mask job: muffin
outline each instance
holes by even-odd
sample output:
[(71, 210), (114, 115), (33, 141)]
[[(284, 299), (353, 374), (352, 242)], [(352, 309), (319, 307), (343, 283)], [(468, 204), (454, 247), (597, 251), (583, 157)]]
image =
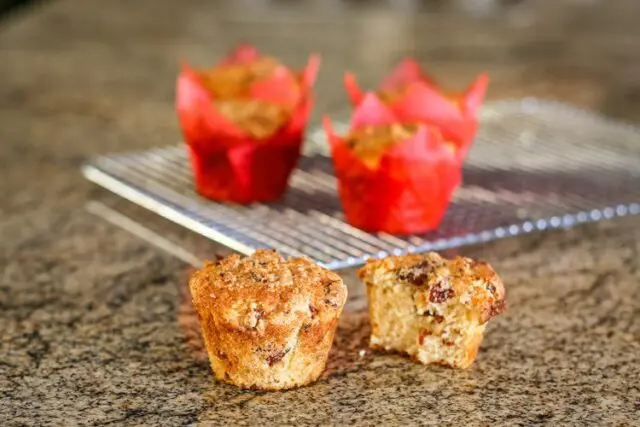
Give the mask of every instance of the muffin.
[(313, 102), (312, 89), (319, 66), (319, 57), (312, 56), (303, 71), (295, 72), (274, 58), (262, 55), (252, 46), (242, 45), (218, 65), (210, 69), (193, 69), (185, 65), (178, 77), (176, 107), (183, 134), (189, 148), (196, 189), (200, 195), (214, 200), (238, 203), (267, 202), (280, 198), (286, 189), (289, 177), (297, 163), (307, 121)]
[(325, 117), (325, 128), (329, 139), (340, 198), (346, 219), (349, 224), (369, 232), (385, 232), (395, 234), (413, 234), (435, 229), (443, 218), (453, 194), (461, 180), (461, 165), (456, 155), (454, 146), (444, 139), (437, 128), (425, 124), (402, 122), (371, 92), (354, 112), (349, 133), (342, 137), (334, 134), (330, 120)]
[[(429, 124), (437, 127), (445, 139), (455, 144), (457, 156), (462, 160), (465, 158), (473, 142), (478, 126), (478, 112), (484, 99), (489, 80), (487, 74), (481, 74), (461, 93), (445, 93), (414, 59), (407, 58), (400, 63), (384, 80), (376, 92), (377, 96), (402, 120), (408, 122)], [(359, 87), (355, 76), (351, 73), (346, 73), (344, 79), (345, 88), (354, 108), (364, 100), (365, 94)]]
[(370, 344), (371, 348), (403, 353), (424, 364), (437, 364), (457, 368), (466, 368), (472, 364), (478, 352), (487, 322), (505, 308), (505, 289), (497, 274), (489, 264), (463, 257), (447, 260), (434, 252), (423, 255), (392, 256), (385, 259), (369, 261), (359, 272), (359, 276), (366, 286), (369, 304), (370, 321), (372, 330)]
[(303, 258), (285, 260), (277, 252), (270, 250), (258, 250), (251, 256), (242, 258), (238, 255), (232, 255), (217, 262), (210, 262), (191, 276), (189, 286), (214, 374), (220, 380), (246, 389), (281, 390), (306, 385), (316, 380), (324, 370), (339, 318), (347, 296), (347, 288), (338, 275)]

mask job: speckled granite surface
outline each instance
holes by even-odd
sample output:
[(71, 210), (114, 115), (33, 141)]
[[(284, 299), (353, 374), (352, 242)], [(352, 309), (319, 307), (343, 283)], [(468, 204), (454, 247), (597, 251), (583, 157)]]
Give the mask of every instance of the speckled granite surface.
[[(280, 393), (243, 392), (214, 382), (200, 347), (184, 288), (189, 266), (83, 211), (86, 200), (107, 196), (82, 179), (77, 169), (85, 157), (95, 153), (154, 146), (176, 141), (180, 136), (172, 112), (173, 81), (180, 57), (203, 65), (240, 38), (258, 40), (261, 46), (295, 63), (313, 49), (325, 54), (317, 111), (344, 108), (345, 100), (338, 82), (343, 68), (359, 70), (368, 85), (405, 52), (417, 54), (450, 84), (461, 83), (483, 68), (493, 75), (492, 98), (531, 94), (550, 95), (640, 123), (640, 27), (635, 22), (640, 5), (632, 0), (616, 2), (618, 9), (607, 8), (604, 2), (523, 2), (500, 12), (462, 11), (463, 2), (439, 3), (436, 14), (395, 15), (362, 5), (346, 13), (353, 21), (334, 13), (338, 1), (307, 14), (297, 10), (252, 13), (218, 9), (205, 1), (163, 2), (54, 1), (27, 15), (12, 18), (0, 27), (0, 417), (2, 425), (84, 424), (151, 425), (315, 424), (548, 425), (638, 425), (640, 421), (640, 218), (631, 218), (560, 232), (514, 239), (463, 250), (465, 254), (485, 257), (496, 266), (508, 288), (509, 312), (491, 322), (476, 365), (464, 372), (418, 366), (398, 356), (359, 354), (366, 346), (366, 315), (357, 309), (344, 314), (326, 377), (313, 386)], [(351, 273), (345, 273), (355, 296), (359, 290)], [(215, 248), (201, 245), (202, 254)]]

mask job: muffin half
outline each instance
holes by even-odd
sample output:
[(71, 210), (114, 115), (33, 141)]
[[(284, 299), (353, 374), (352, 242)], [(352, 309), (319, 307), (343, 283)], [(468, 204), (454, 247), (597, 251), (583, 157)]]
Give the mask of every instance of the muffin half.
[(347, 288), (338, 275), (303, 258), (285, 260), (276, 251), (258, 250), (251, 256), (243, 258), (237, 255), (232, 255), (215, 263), (207, 263), (204, 268), (193, 274), (189, 284), (195, 309), (198, 314), (204, 339), (213, 371), (219, 380), (244, 388), (270, 390), (280, 390), (306, 385), (316, 380), (324, 370), (339, 317), (347, 297)]
[(424, 364), (439, 364), (457, 368), (467, 368), (475, 360), (488, 320), (500, 313), (504, 308), (505, 289), (500, 279), (489, 264), (463, 257), (447, 260), (432, 252), (424, 255), (395, 256), (380, 260), (371, 261), (359, 271), (359, 275), (367, 287), (371, 327), (372, 331), (370, 344), (372, 348), (404, 353)]

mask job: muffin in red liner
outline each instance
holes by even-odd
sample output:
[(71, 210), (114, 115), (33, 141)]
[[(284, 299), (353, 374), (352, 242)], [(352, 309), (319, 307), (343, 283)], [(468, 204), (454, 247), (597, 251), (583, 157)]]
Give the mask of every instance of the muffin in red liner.
[[(415, 60), (405, 59), (385, 78), (377, 93), (380, 98), (394, 113), (400, 119), (407, 122), (422, 122), (437, 126), (442, 133), (444, 138), (451, 141), (456, 145), (458, 155), (461, 160), (465, 158), (472, 143), (478, 127), (477, 114), (485, 95), (489, 80), (487, 74), (482, 74), (475, 79), (464, 92), (460, 94), (448, 95), (441, 91), (431, 77), (426, 74)], [(346, 72), (344, 79), (345, 87), (352, 104), (356, 106), (362, 102), (364, 94), (358, 85), (354, 75)]]
[(428, 231), (436, 228), (444, 216), (453, 193), (461, 181), (461, 166), (455, 146), (445, 140), (437, 127), (423, 123), (404, 122), (372, 92), (365, 95), (355, 110), (351, 122), (351, 130), (345, 138), (334, 134), (330, 120), (325, 116), (324, 124), (329, 140), (343, 208), (347, 220), (351, 225), (370, 232), (384, 232), (396, 234), (410, 234)]
[(196, 70), (184, 64), (177, 80), (176, 108), (183, 134), (189, 148), (196, 188), (201, 195), (214, 200), (240, 203), (263, 202), (279, 199), (286, 189), (288, 179), (298, 160), (308, 117), (313, 104), (312, 88), (320, 65), (319, 57), (312, 55), (304, 69), (298, 74), (273, 58), (261, 55), (253, 46), (242, 45), (210, 70)]

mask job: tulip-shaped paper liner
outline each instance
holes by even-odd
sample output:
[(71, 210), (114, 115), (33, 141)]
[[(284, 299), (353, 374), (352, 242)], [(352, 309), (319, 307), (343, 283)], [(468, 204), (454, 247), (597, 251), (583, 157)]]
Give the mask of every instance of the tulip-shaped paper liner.
[[(420, 233), (437, 228), (446, 211), (453, 193), (461, 182), (461, 166), (453, 150), (448, 147), (437, 128), (424, 124), (419, 124), (416, 132), (406, 140), (400, 141), (386, 150), (377, 165), (366, 164), (353, 151), (341, 137), (335, 135), (329, 119), (325, 117), (324, 124), (330, 143), (340, 196), (347, 221), (354, 226), (367, 231), (400, 234)], [(393, 112), (381, 102), (375, 94), (368, 93), (352, 115), (351, 128), (356, 129), (366, 126), (384, 126), (400, 122)]]
[[(300, 76), (282, 65), (277, 66), (269, 76), (252, 84), (249, 88), (249, 98), (283, 106), (292, 111), (288, 121), (268, 137), (261, 139), (256, 138), (225, 117), (215, 106), (215, 98), (203, 83), (201, 75), (188, 66), (183, 66), (177, 80), (177, 93), (176, 106), (183, 134), (189, 148), (197, 191), (202, 195), (215, 200), (239, 203), (264, 202), (277, 199), (285, 192), (289, 177), (297, 163), (308, 117), (313, 104), (312, 88), (319, 68), (319, 57), (311, 56)], [(220, 63), (222, 67), (234, 64), (246, 64), (261, 58), (254, 47), (243, 45)]]
[[(385, 103), (401, 121), (413, 123), (421, 122), (437, 126), (441, 131), (445, 139), (451, 141), (456, 145), (459, 159), (464, 160), (473, 141), (477, 130), (477, 117), (478, 111), (484, 99), (489, 80), (487, 74), (480, 74), (461, 95), (447, 96), (440, 91), (430, 77), (423, 72), (415, 60), (407, 59), (398, 65), (384, 81), (380, 88), (379, 94), (385, 99)], [(357, 107), (362, 101), (365, 95), (359, 87), (353, 74), (347, 73), (344, 80), (345, 87), (352, 104)]]

